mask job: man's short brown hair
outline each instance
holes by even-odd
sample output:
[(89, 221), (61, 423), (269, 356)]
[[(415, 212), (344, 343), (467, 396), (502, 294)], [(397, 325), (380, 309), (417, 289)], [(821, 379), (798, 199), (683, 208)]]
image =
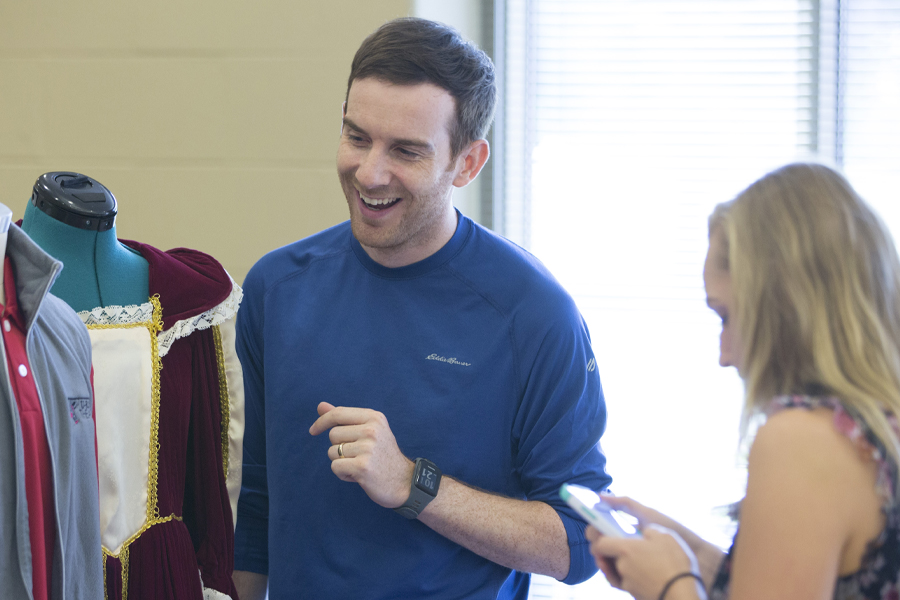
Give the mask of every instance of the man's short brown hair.
[(496, 97), (494, 66), (489, 57), (473, 44), (464, 40), (455, 29), (433, 21), (417, 18), (400, 18), (386, 23), (365, 39), (354, 57), (347, 87), (347, 96), (354, 80), (372, 78), (396, 85), (410, 85), (430, 83), (448, 91), (455, 100), (456, 118), (450, 129), (451, 153), (455, 157), (471, 142), (485, 137), (493, 119)]

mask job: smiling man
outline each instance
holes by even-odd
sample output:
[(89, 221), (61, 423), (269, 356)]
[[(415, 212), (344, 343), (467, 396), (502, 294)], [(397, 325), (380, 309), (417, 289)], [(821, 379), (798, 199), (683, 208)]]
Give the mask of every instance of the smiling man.
[(454, 118), (455, 100), (447, 91), (431, 83), (414, 85), (390, 83), (368, 76), (351, 84), (345, 106), (342, 137), (337, 160), (339, 177), (350, 209), (352, 234), (376, 262), (389, 267), (401, 267), (431, 256), (448, 242), (457, 228), (457, 216), (450, 199), (453, 186), (462, 187), (474, 179), (488, 158), (488, 145), (485, 139), (475, 140), (452, 157), (450, 126)]
[(238, 351), (244, 369), (247, 410), (243, 482), (237, 517), (235, 579), (241, 599), (281, 598), (527, 598), (529, 573), (544, 573), (569, 583), (581, 582), (596, 571), (584, 537), (584, 525), (558, 497), (560, 484), (572, 481), (601, 491), (610, 483), (598, 444), (607, 416), (587, 329), (571, 299), (534, 256), (462, 216), (452, 205), (452, 190), (474, 180), (490, 156), (485, 136), (492, 120), (496, 94), (493, 67), (487, 56), (444, 25), (415, 18), (388, 22), (364, 41), (352, 63), (336, 165), (351, 220), (264, 256), (247, 276), (238, 324)]

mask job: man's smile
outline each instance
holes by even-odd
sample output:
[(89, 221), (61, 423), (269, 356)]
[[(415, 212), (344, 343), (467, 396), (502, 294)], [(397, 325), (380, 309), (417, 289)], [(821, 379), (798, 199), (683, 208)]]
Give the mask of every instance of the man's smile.
[(393, 206), (401, 200), (401, 198), (394, 197), (386, 198), (372, 198), (365, 196), (361, 193), (358, 194), (360, 198), (369, 209), (378, 211), (380, 210), (384, 210)]

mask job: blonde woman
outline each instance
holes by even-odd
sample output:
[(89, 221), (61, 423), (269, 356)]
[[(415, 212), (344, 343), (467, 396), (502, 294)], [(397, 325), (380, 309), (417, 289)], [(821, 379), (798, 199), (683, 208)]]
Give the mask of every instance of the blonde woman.
[(900, 412), (900, 262), (893, 242), (884, 225), (841, 175), (820, 164), (791, 164), (765, 176), (730, 202), (718, 206), (709, 221), (709, 250), (704, 269), (707, 303), (722, 319), (720, 365), (736, 367), (746, 386), (743, 432), (752, 417), (766, 415), (749, 451), (747, 493), (740, 506), (738, 534), (728, 555), (668, 518), (627, 498), (610, 498), (610, 502), (639, 518), (644, 536), (639, 539), (612, 539), (589, 529), (592, 553), (611, 583), (642, 600), (675, 600), (705, 597), (739, 599), (900, 599), (900, 508), (897, 491), (897, 466), (900, 462), (897, 417)]

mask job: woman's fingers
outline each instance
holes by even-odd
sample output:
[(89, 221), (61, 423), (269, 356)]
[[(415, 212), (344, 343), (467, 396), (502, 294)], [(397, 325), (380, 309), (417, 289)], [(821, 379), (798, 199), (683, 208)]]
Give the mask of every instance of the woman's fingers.
[(606, 557), (596, 557), (595, 559), (598, 567), (606, 578), (610, 585), (618, 589), (621, 589), (621, 577), (616, 568), (614, 560)]

